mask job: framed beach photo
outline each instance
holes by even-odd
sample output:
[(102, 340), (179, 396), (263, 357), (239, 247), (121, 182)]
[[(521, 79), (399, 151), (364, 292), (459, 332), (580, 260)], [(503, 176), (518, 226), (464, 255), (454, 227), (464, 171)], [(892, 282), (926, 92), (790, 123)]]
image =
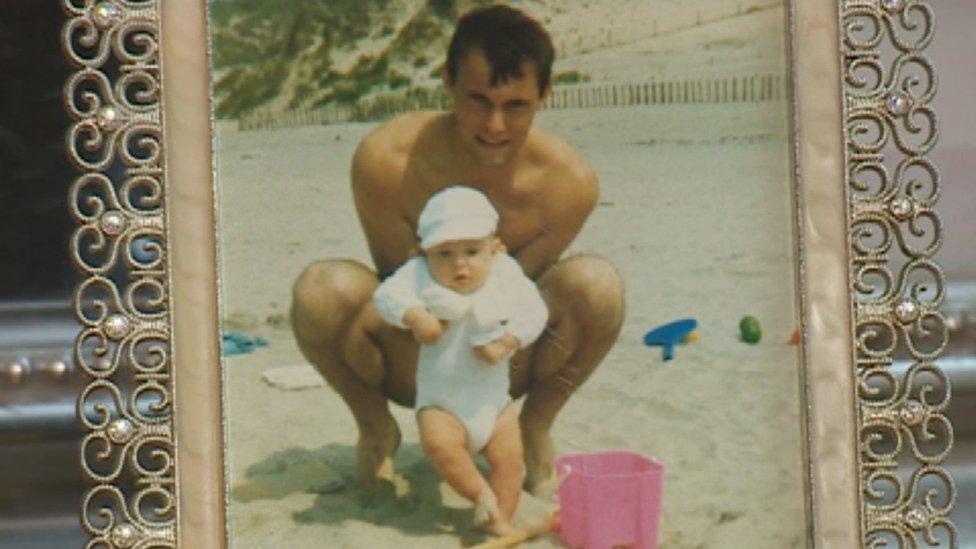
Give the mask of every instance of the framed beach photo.
[(69, 154), (78, 170), (70, 201), (78, 226), (71, 252), (85, 275), (74, 304), (82, 325), (75, 358), (90, 377), (78, 404), (86, 434), (80, 455), (90, 486), (80, 512), (93, 546), (138, 547), (748, 547), (956, 546), (954, 482), (941, 465), (952, 446), (948, 381), (935, 362), (947, 343), (943, 274), (933, 259), (941, 241), (938, 171), (927, 157), (936, 137), (934, 68), (922, 52), (933, 36), (933, 10), (922, 0), (806, 4), (789, 0), (469, 1), (65, 1), (64, 51), (77, 70), (66, 85)]

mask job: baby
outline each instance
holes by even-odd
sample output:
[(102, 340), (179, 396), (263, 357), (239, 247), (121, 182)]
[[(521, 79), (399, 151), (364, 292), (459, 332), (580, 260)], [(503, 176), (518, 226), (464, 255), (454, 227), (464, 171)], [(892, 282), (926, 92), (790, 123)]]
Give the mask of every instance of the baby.
[[(529, 280), (495, 235), (498, 213), (482, 193), (464, 186), (452, 186), (430, 197), (418, 220), (421, 254), (410, 259), (376, 289), (373, 300), (380, 315), (389, 323), (410, 331), (421, 346), (418, 360), (416, 410), (422, 446), (437, 473), (460, 494), (475, 503), (475, 521), (492, 534), (503, 535), (514, 532), (511, 523), (521, 492), (524, 470), (517, 411), (510, 397), (508, 359), (516, 350), (532, 343), (545, 328), (549, 312), (533, 281)], [(487, 481), (473, 463), (472, 453), (482, 452), (491, 467)]]

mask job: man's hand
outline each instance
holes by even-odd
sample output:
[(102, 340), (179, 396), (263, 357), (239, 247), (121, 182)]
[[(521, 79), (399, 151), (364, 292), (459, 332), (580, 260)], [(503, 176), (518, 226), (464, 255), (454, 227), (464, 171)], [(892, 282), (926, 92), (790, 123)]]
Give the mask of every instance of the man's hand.
[(519, 347), (519, 342), (517, 338), (506, 332), (503, 336), (485, 345), (474, 347), (475, 353), (482, 359), (490, 364), (495, 364), (503, 360), (516, 351)]
[(412, 307), (405, 312), (403, 322), (411, 329), (413, 336), (417, 342), (430, 344), (435, 342), (441, 337), (444, 328), (440, 320), (424, 307)]

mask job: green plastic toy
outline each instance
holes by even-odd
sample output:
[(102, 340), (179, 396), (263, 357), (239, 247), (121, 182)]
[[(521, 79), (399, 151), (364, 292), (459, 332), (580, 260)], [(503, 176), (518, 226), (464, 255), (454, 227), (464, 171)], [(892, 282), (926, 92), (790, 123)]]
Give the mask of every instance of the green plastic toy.
[(746, 315), (740, 321), (739, 326), (741, 339), (745, 342), (751, 344), (757, 344), (761, 339), (762, 334), (759, 321), (754, 316)]

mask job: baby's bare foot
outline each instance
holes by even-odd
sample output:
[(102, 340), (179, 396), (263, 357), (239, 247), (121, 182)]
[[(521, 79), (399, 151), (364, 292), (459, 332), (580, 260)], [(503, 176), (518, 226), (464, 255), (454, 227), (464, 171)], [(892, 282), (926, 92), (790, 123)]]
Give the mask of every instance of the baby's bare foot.
[(509, 522), (505, 520), (498, 519), (485, 524), (482, 528), (486, 533), (493, 536), (502, 537), (509, 536), (520, 533), (520, 530), (516, 528)]

